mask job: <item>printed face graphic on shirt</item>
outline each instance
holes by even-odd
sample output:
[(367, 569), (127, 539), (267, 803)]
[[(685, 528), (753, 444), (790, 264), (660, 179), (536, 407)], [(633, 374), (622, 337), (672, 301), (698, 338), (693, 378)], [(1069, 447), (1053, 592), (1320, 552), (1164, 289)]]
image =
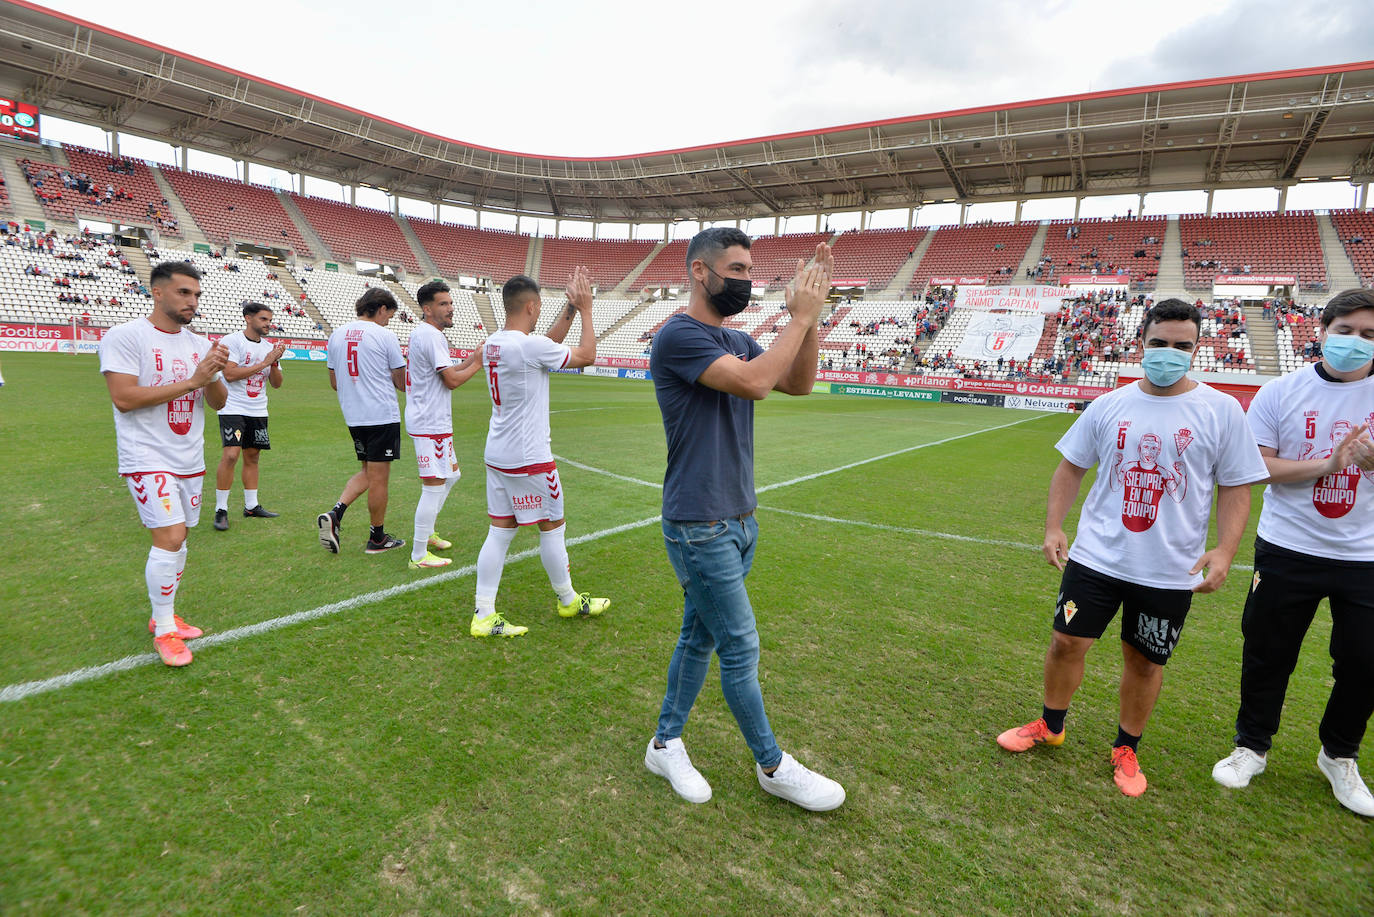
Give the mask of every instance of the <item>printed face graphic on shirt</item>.
[[(188, 434), (193, 423), (195, 404), (201, 392), (197, 389), (182, 395), (168, 402), (166, 408), (168, 426), (175, 434), (184, 436)], [(183, 381), (190, 377), (188, 363), (179, 358), (175, 358), (171, 364), (173, 381)], [(198, 359), (198, 354), (193, 354), (193, 359)], [(154, 354), (161, 354), (156, 349)]]
[[(1121, 489), (1123, 494), (1122, 513), (1122, 524), (1130, 532), (1145, 532), (1153, 526), (1161, 510), (1161, 497), (1167, 493), (1175, 503), (1181, 503), (1186, 495), (1187, 485), (1187, 469), (1181, 457), (1171, 467), (1159, 462), (1165, 440), (1157, 434), (1149, 432), (1141, 433), (1136, 441), (1137, 462), (1125, 463), (1128, 428), (1123, 426), (1118, 433), (1118, 451), (1114, 459), (1109, 480), (1112, 489)], [(1191, 436), (1182, 436), (1186, 431), (1180, 430), (1173, 435), (1176, 452), (1180, 441), (1191, 442)]]
[[(1314, 483), (1312, 499), (1315, 508), (1324, 517), (1334, 519), (1347, 515), (1355, 505), (1359, 481), (1363, 474), (1357, 465), (1351, 464), (1337, 472), (1319, 477)], [(1313, 459), (1329, 459), (1339, 445), (1350, 433), (1355, 426), (1352, 422), (1340, 420), (1333, 423), (1330, 435), (1330, 448), (1308, 455)]]

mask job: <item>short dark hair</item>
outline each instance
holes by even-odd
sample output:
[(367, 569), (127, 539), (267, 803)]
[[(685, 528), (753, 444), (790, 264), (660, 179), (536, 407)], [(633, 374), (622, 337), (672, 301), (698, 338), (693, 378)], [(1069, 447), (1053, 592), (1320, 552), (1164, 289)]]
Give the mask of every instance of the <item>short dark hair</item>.
[(398, 304), (392, 293), (385, 289), (377, 287), (367, 289), (355, 304), (355, 312), (360, 317), (373, 317), (383, 308), (387, 308), (394, 312), (398, 310)]
[(259, 302), (247, 301), (242, 304), (242, 314), (246, 317), (260, 313), (265, 311), (270, 313), (274, 311), (265, 304)]
[(440, 293), (450, 292), (450, 287), (442, 280), (436, 279), (428, 282), (423, 285), (417, 290), (416, 297), (417, 304), (422, 307), (428, 303), (434, 301)]
[(1323, 328), (1327, 328), (1336, 319), (1362, 309), (1374, 309), (1374, 291), (1362, 289), (1349, 289), (1336, 294), (1326, 305), (1321, 314), (1320, 323)]
[(1146, 312), (1142, 324), (1141, 338), (1144, 342), (1150, 325), (1163, 321), (1190, 321), (1194, 323), (1200, 338), (1202, 316), (1196, 306), (1178, 298), (1170, 298), (1158, 302)]
[(689, 270), (692, 262), (699, 259), (712, 261), (719, 253), (732, 246), (740, 246), (748, 250), (751, 246), (751, 241), (748, 235), (734, 227), (714, 227), (698, 232), (689, 242), (685, 263)]
[(525, 275), (517, 275), (506, 281), (502, 288), (502, 298), (504, 307), (507, 314), (511, 314), (519, 309), (526, 294), (531, 293), (538, 295), (540, 291), (540, 285), (531, 278)]
[(164, 280), (169, 280), (175, 275), (187, 276), (198, 281), (202, 279), (202, 272), (190, 262), (184, 261), (164, 261), (153, 267), (150, 276), (150, 285), (155, 285)]

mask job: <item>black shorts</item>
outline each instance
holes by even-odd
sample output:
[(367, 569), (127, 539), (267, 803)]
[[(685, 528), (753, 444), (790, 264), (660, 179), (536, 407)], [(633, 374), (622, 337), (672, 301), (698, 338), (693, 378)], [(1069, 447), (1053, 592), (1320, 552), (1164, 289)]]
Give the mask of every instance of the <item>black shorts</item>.
[(1194, 594), (1188, 589), (1169, 589), (1139, 585), (1100, 573), (1069, 559), (1063, 573), (1053, 626), (1054, 630), (1068, 635), (1095, 639), (1100, 638), (1118, 610), (1122, 610), (1121, 639), (1157, 665), (1165, 665), (1176, 646)]
[(390, 462), (399, 458), (400, 434), (400, 422), (393, 422), (387, 424), (349, 427), (357, 459), (364, 462)]
[(238, 447), (252, 449), (267, 450), (271, 448), (268, 432), (268, 417), (263, 417), (231, 414), (220, 414), (218, 416), (223, 447)]

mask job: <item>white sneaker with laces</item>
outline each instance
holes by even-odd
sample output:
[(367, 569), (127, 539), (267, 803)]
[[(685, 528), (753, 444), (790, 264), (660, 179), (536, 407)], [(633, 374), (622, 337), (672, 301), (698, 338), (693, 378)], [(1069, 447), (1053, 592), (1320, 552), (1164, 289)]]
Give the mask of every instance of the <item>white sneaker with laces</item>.
[(649, 742), (644, 761), (646, 768), (651, 772), (667, 779), (675, 792), (689, 802), (700, 804), (710, 800), (712, 793), (710, 785), (691, 762), (682, 740), (679, 736), (668, 740), (663, 748), (656, 748), (654, 738)]
[(771, 777), (756, 763), (756, 773), (759, 784), (766, 792), (792, 802), (809, 811), (830, 811), (840, 806), (846, 798), (844, 788), (837, 782), (810, 770), (785, 751), (781, 760)]
[(1355, 758), (1335, 758), (1328, 756), (1323, 746), (1317, 760), (1318, 766), (1331, 783), (1335, 797), (1343, 806), (1363, 816), (1374, 817), (1374, 797), (1360, 776)]
[(1248, 748), (1237, 746), (1229, 756), (1217, 762), (1211, 773), (1215, 781), (1224, 786), (1235, 789), (1245, 788), (1253, 777), (1265, 771), (1267, 763), (1266, 755), (1261, 755)]

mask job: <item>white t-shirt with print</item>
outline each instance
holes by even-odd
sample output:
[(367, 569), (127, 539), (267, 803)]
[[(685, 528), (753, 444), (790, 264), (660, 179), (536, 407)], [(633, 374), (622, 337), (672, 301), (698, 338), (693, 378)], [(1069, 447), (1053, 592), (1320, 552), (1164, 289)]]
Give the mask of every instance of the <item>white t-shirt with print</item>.
[(408, 348), (408, 365), (406, 381), (405, 427), (409, 434), (448, 434), (452, 432), (451, 390), (443, 384), (439, 371), (453, 364), (448, 341), (440, 331), (427, 322), (422, 321), (412, 330)]
[[(204, 416), (203, 389), (198, 389), (167, 402), (126, 412), (113, 408), (120, 475), (161, 471), (183, 476), (202, 475), (205, 469), (203, 432)], [(138, 386), (159, 386), (189, 379), (201, 358), (211, 347), (210, 341), (184, 327), (175, 333), (162, 331), (143, 317), (109, 329), (99, 344), (100, 371), (136, 376)]]
[[(267, 386), (271, 365), (258, 372), (236, 381), (225, 380), (228, 393), (225, 406), (220, 413), (227, 414), (260, 417), (267, 417)], [(228, 351), (228, 361), (244, 368), (255, 365), (265, 359), (275, 345), (265, 337), (255, 342), (248, 339), (242, 330), (226, 336), (222, 340)]]
[(1204, 384), (1176, 396), (1154, 396), (1134, 383), (1095, 399), (1055, 446), (1067, 461), (1082, 468), (1098, 467), (1097, 476), (1085, 502), (1069, 558), (1095, 571), (1133, 583), (1167, 589), (1189, 589), (1203, 581), (1202, 575), (1188, 572), (1204, 552), (1214, 485), (1231, 486), (1251, 484), (1269, 476), (1237, 400)]
[(485, 464), (500, 470), (518, 472), (530, 466), (545, 464), (552, 461), (549, 418), (549, 371), (565, 367), (570, 355), (570, 348), (543, 335), (528, 335), (519, 331), (507, 329), (489, 335), (483, 347), (483, 366), (492, 403), (492, 411), (485, 451)]
[(328, 339), (327, 365), (334, 373), (339, 403), (347, 426), (372, 426), (400, 422), (400, 412), (390, 370), (406, 366), (395, 333), (373, 321), (360, 319), (337, 328)]
[[(1374, 562), (1374, 472), (1363, 472), (1353, 464), (1336, 473), (1307, 481), (1268, 485), (1256, 533), (1266, 541), (1283, 548), (1335, 560)], [(1365, 423), (1374, 426), (1374, 376), (1351, 382), (1334, 382), (1321, 378), (1314, 363), (1265, 384), (1253, 399), (1247, 417), (1258, 445), (1276, 449), (1279, 458), (1295, 460), (1326, 459), (1351, 430)]]

